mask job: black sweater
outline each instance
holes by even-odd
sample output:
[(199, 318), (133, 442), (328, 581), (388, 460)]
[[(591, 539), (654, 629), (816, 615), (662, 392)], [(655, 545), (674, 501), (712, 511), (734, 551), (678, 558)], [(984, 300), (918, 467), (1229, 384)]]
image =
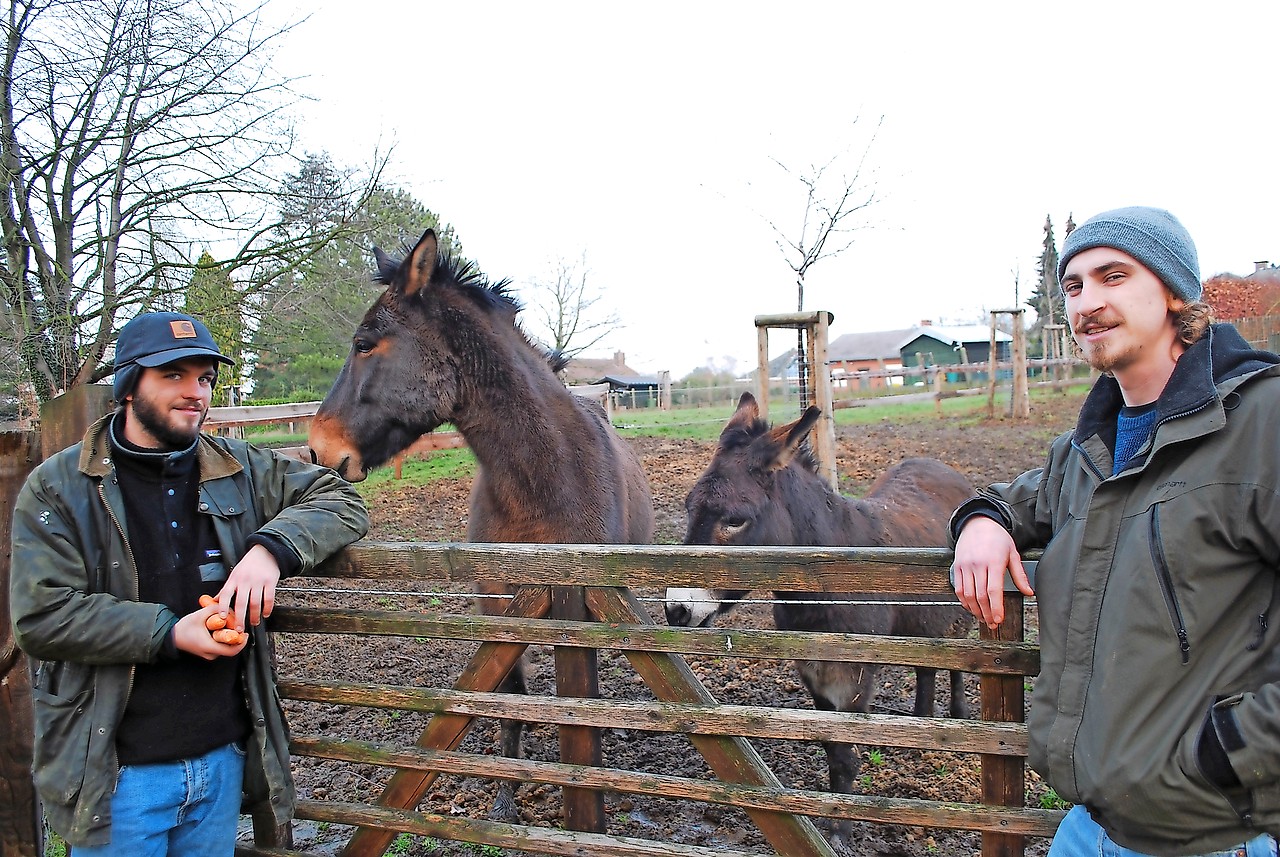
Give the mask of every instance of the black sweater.
[[(223, 560), (210, 519), (197, 511), (199, 475), (196, 468), (195, 446), (176, 452), (147, 451), (126, 442), (117, 424), (112, 431), (117, 475), (124, 498), (128, 540), (138, 571), (139, 601), (164, 604), (179, 617), (197, 610), (200, 594), (217, 594), (230, 570)], [(130, 697), (116, 739), (120, 765), (153, 763), (194, 757), (248, 735), (248, 716), (240, 679), (239, 657), (205, 660), (175, 649), (170, 638), (158, 663), (138, 664)]]

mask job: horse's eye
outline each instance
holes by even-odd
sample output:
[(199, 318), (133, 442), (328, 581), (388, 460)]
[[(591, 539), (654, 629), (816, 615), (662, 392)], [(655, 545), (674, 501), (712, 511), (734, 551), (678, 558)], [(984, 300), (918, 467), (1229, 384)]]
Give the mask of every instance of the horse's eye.
[(374, 343), (366, 339), (360, 338), (353, 339), (353, 346), (356, 351), (362, 354), (370, 353), (374, 349), (375, 345)]
[(734, 517), (730, 518), (725, 518), (721, 520), (720, 525), (723, 531), (729, 535), (735, 535), (743, 530), (747, 527), (748, 523), (747, 519), (739, 517)]

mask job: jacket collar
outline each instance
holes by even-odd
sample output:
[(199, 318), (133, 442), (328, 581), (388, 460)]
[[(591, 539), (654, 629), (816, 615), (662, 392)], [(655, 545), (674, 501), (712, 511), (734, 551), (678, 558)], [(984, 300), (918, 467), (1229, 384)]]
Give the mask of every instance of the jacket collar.
[[(83, 439), (78, 464), (79, 470), (88, 476), (101, 479), (109, 475), (114, 465), (113, 455), (115, 451), (110, 439), (110, 425), (117, 411), (100, 418), (89, 427)], [(198, 437), (196, 448), (197, 466), (201, 482), (229, 476), (242, 471), (243, 467), (231, 454), (202, 432)]]

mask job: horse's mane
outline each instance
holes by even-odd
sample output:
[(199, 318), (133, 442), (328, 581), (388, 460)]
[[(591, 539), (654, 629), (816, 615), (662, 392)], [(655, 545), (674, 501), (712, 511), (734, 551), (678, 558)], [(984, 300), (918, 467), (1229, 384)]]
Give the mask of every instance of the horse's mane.
[[(442, 249), (438, 254), (431, 278), (432, 283), (448, 288), (456, 288), (484, 309), (507, 309), (517, 314), (524, 308), (513, 293), (511, 280), (507, 277), (493, 283), (472, 261), (458, 258), (449, 250)], [(382, 261), (372, 279), (379, 285), (391, 286), (399, 275), (404, 261), (414, 248), (402, 243), (401, 258)], [(553, 371), (558, 374), (564, 370), (570, 358), (558, 350), (547, 349), (532, 339), (517, 322), (516, 329), (531, 347), (542, 354)]]
[[(432, 283), (440, 286), (457, 288), (482, 306), (496, 308), (508, 308), (518, 313), (522, 308), (512, 291), (511, 279), (506, 278), (493, 282), (471, 261), (456, 257), (451, 251), (442, 248), (437, 256), (431, 279)], [(379, 265), (373, 279), (378, 285), (389, 286), (393, 284), (412, 248), (403, 244), (401, 259), (388, 259)]]
[[(746, 424), (727, 427), (722, 433), (719, 443), (722, 450), (728, 451), (749, 446), (752, 442), (768, 433), (770, 429), (769, 423), (764, 418), (758, 418)], [(807, 437), (797, 449), (793, 460), (816, 474), (818, 470), (818, 464)]]

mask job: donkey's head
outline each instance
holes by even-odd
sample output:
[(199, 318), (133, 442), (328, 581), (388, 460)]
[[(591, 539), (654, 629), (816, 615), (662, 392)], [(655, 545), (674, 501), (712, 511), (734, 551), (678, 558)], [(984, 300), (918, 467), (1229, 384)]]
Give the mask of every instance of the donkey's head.
[(460, 263), (440, 252), (435, 232), (429, 228), (401, 262), (374, 248), (378, 269), (376, 281), (388, 287), (370, 307), (355, 332), (351, 351), (339, 375), (313, 420), (308, 442), (314, 459), (355, 481), (443, 423), (452, 421), (466, 392), (466, 374), (484, 337), (476, 335), (477, 328), (493, 325), (493, 314), (503, 315), (502, 325), (513, 328), (517, 306), (507, 292), (507, 281), (491, 285), (468, 263)]
[[(819, 483), (815, 462), (805, 441), (822, 412), (812, 406), (795, 422), (772, 429), (760, 416), (758, 404), (750, 393), (744, 393), (721, 435), (712, 461), (686, 497), (687, 527), (684, 545), (796, 545), (794, 517), (806, 515), (806, 509), (795, 505), (797, 497), (826, 504), (825, 492), (795, 492), (786, 490), (786, 482), (806, 473)], [(670, 625), (706, 625), (729, 608), (718, 602), (736, 595), (722, 591), (675, 589), (667, 590), (665, 611)]]

